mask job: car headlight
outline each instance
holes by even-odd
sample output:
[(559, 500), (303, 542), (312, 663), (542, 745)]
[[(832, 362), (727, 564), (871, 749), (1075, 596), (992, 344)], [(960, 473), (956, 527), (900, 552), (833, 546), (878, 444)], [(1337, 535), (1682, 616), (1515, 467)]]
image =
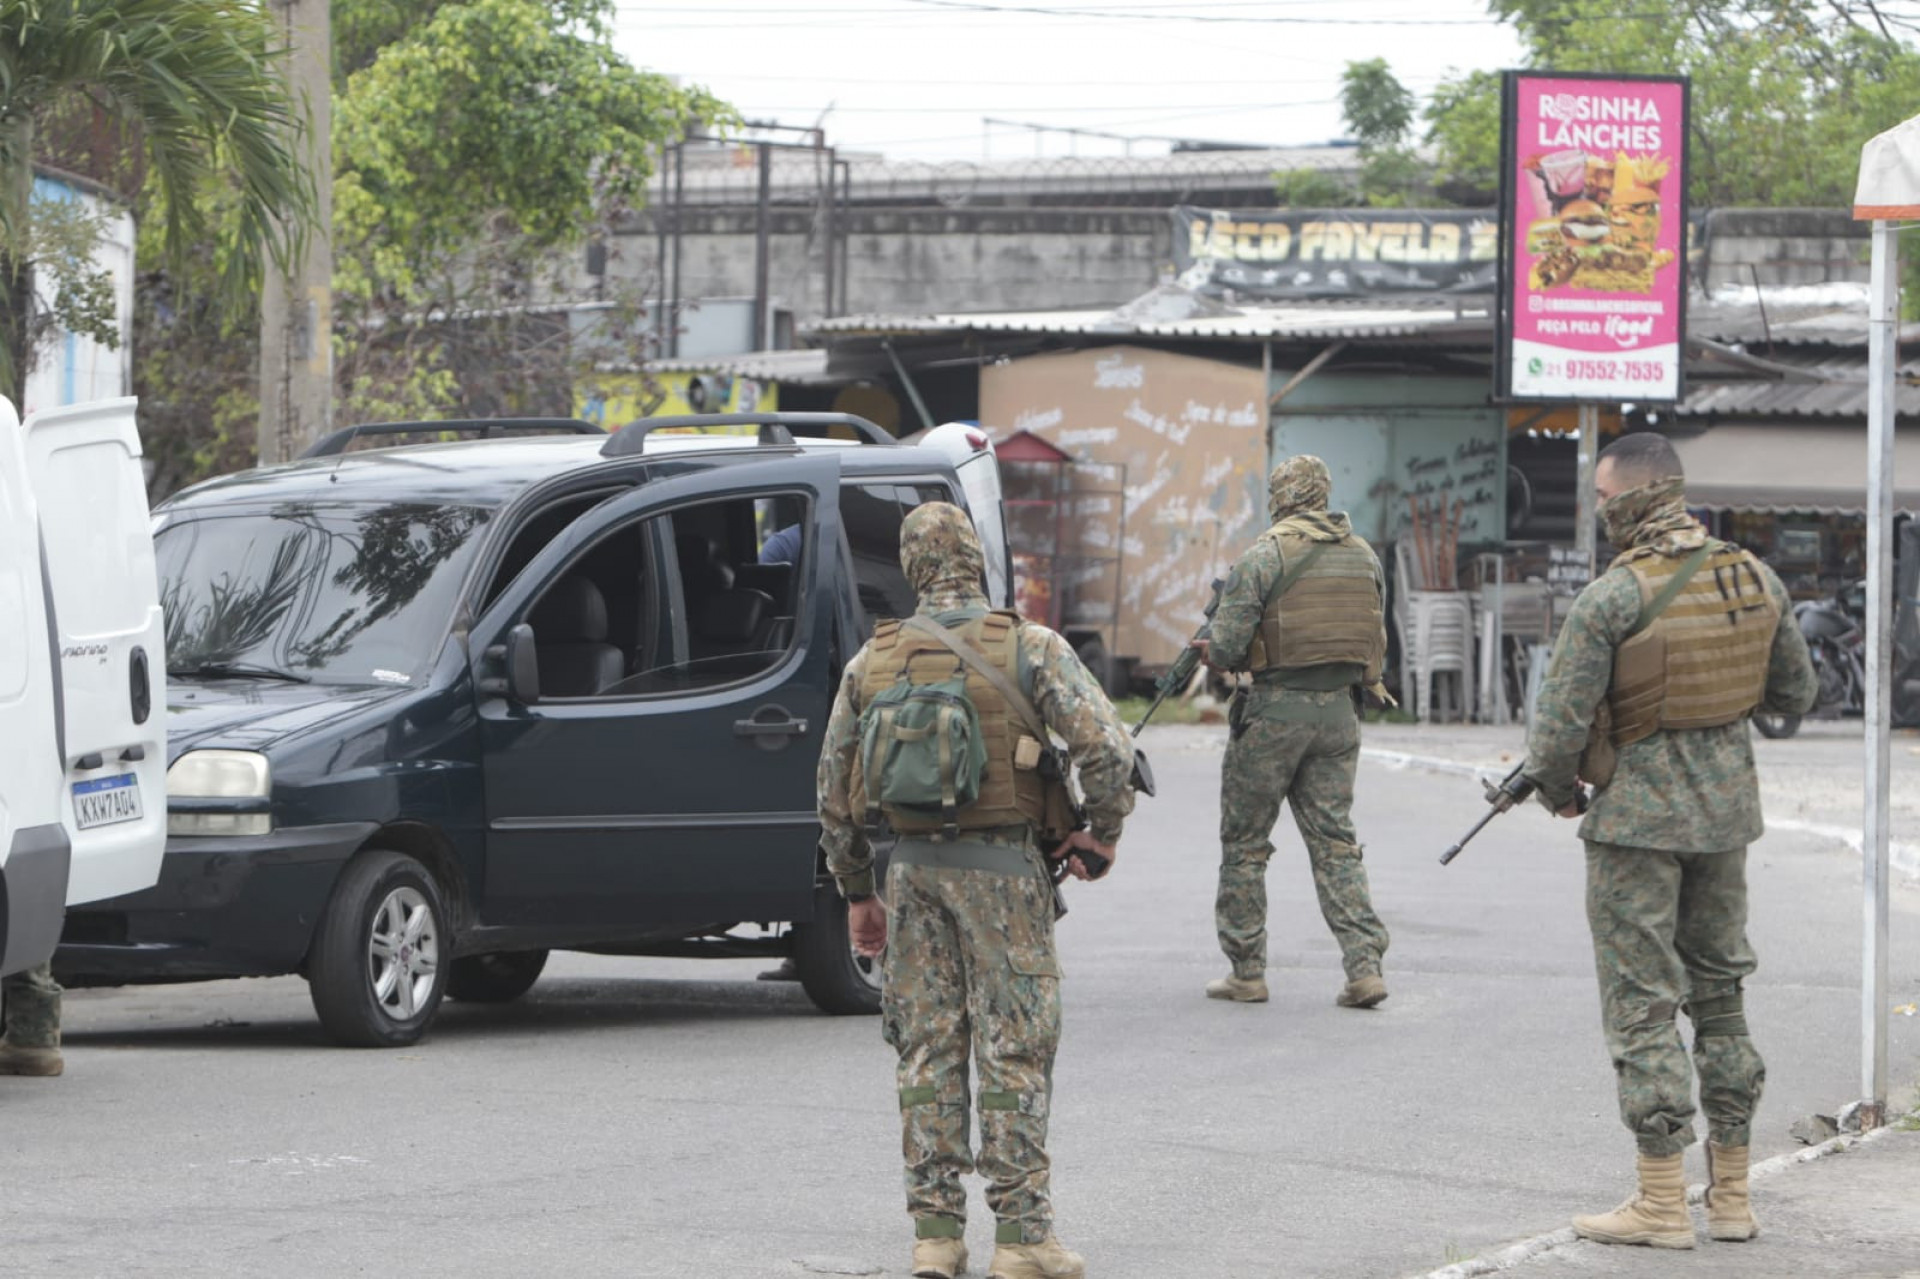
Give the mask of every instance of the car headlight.
[(184, 753), (168, 770), (166, 785), (169, 803), (168, 835), (195, 836), (240, 836), (269, 834), (273, 826), (269, 809), (271, 774), (268, 758), (255, 752), (227, 750), (201, 750)]

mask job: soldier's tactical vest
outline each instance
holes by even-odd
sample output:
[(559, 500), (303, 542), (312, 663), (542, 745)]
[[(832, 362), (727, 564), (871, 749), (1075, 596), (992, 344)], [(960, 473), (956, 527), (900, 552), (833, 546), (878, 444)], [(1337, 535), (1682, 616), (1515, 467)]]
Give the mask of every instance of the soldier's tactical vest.
[[(1673, 580), (1692, 554), (1671, 558), (1650, 547), (1622, 554), (1613, 565), (1629, 567), (1639, 586), (1643, 612), (1636, 631), (1616, 649), (1609, 700), (1612, 742), (1617, 748), (1643, 739), (1660, 730), (1709, 728), (1732, 723), (1756, 709), (1764, 696), (1772, 642), (1781, 614), (1753, 556), (1739, 547), (1716, 541), (1707, 544), (1705, 557), (1675, 593)], [(1663, 594), (1669, 595), (1664, 607), (1654, 611)]]
[[(878, 622), (870, 642), (861, 696), (863, 706), (910, 671), (915, 683), (965, 676), (965, 695), (975, 708), (987, 760), (977, 801), (957, 812), (960, 830), (977, 830), (1029, 823), (1039, 828), (1046, 821), (1046, 787), (1038, 767), (1043, 746), (1024, 731), (1020, 716), (989, 681), (965, 665), (937, 640), (903, 627), (901, 619)], [(1017, 613), (996, 610), (953, 630), (955, 637), (973, 645), (998, 670), (1019, 688)], [(923, 834), (940, 831), (943, 824), (938, 817), (885, 810), (890, 823), (901, 834)], [(867, 811), (866, 786), (856, 755), (856, 766), (850, 781), (852, 811), (857, 814)]]
[(1268, 600), (1250, 650), (1249, 669), (1255, 672), (1271, 669), (1296, 669), (1336, 663), (1358, 663), (1374, 674), (1383, 658), (1383, 614), (1373, 553), (1365, 540), (1351, 534), (1337, 542), (1315, 541), (1285, 520), (1260, 535), (1277, 541), (1286, 567), (1279, 587)]

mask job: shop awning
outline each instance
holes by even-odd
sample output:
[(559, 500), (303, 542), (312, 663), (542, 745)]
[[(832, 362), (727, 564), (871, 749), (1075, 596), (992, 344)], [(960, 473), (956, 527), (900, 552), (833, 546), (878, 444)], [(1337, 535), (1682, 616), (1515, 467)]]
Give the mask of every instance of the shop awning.
[[(1686, 474), (1688, 504), (1717, 508), (1863, 513), (1866, 503), (1867, 433), (1859, 427), (1791, 426), (1752, 426), (1724, 424), (1697, 435), (1672, 437)], [(1897, 506), (1920, 512), (1920, 430), (1902, 429), (1896, 439)]]

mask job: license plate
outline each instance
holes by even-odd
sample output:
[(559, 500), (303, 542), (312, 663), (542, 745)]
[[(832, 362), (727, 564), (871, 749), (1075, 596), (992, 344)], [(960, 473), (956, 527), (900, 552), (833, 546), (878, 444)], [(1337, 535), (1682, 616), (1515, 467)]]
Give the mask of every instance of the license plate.
[(141, 819), (143, 813), (137, 776), (126, 774), (72, 783), (72, 794), (78, 829), (85, 829)]

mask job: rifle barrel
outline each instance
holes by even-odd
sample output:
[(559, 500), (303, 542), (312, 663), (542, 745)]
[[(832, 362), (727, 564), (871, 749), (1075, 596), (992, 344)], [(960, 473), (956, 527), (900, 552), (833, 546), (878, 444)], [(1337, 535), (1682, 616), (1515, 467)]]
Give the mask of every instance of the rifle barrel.
[(1492, 808), (1475, 824), (1463, 838), (1445, 851), (1440, 858), (1440, 865), (1448, 865), (1500, 812), (1499, 808)]

